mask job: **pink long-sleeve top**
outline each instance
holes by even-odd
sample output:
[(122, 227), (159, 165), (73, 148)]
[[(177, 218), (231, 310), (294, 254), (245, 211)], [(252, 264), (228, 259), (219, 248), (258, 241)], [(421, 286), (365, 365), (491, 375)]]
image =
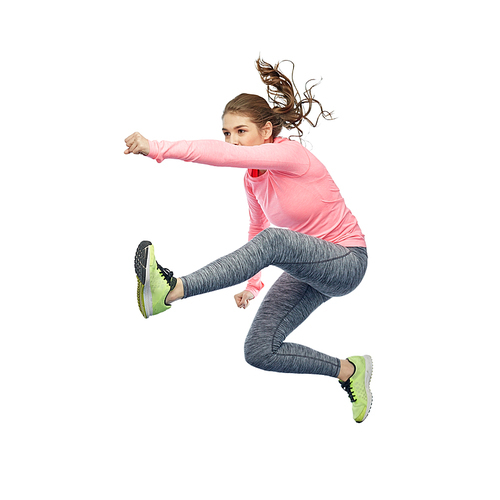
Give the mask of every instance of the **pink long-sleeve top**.
[[(299, 143), (279, 136), (270, 144), (242, 147), (214, 140), (180, 141), (149, 141), (150, 150), (149, 157), (154, 159), (159, 163), (166, 159), (174, 159), (222, 167), (231, 167), (248, 169), (244, 179), (250, 214), (249, 240), (271, 225), (286, 228), (345, 246), (366, 246), (365, 240), (357, 221), (346, 205), (336, 185), (324, 165), (308, 150)], [(264, 285), (261, 280), (261, 272), (249, 280), (246, 289), (256, 297)], [(267, 170), (264, 174), (257, 177), (250, 176), (250, 169)]]

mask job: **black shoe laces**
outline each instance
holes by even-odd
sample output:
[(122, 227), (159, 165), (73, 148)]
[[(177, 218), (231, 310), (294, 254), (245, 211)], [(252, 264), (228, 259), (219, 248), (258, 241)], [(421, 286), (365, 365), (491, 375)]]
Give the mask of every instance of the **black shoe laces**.
[(341, 386), (347, 393), (352, 403), (356, 402), (357, 401), (352, 391), (351, 382), (350, 384), (350, 379), (344, 382), (343, 382), (339, 380), (339, 382)]
[(159, 271), (163, 278), (164, 279), (166, 280), (168, 284), (172, 287), (173, 283), (172, 282), (174, 273), (168, 269), (164, 268), (157, 262), (156, 261), (158, 271)]

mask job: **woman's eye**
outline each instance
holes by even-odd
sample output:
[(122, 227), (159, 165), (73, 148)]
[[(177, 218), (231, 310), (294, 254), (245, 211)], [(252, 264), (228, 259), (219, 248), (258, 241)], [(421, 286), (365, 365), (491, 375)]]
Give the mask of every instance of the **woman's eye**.
[(239, 132), (237, 133), (241, 133), (246, 132), (245, 130), (241, 129), (237, 131)]

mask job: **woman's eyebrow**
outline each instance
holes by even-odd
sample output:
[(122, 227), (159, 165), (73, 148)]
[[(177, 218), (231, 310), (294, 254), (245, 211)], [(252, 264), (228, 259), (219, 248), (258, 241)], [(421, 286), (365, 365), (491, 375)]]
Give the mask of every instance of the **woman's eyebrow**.
[[(246, 125), (241, 125), (234, 127), (234, 129), (244, 128), (248, 126)], [(229, 131), (225, 128), (222, 128), (222, 131)]]

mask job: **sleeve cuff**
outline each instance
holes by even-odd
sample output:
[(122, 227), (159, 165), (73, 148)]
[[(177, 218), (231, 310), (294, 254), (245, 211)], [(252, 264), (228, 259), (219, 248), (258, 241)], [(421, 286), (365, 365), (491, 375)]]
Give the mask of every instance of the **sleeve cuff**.
[(264, 283), (261, 282), (261, 288), (257, 288), (253, 286), (249, 285), (247, 286), (245, 290), (251, 292), (256, 299), (260, 292), (260, 290), (264, 287)]
[(152, 159), (157, 160), (159, 150), (157, 141), (152, 141), (148, 140), (150, 150), (148, 155), (147, 156)]

